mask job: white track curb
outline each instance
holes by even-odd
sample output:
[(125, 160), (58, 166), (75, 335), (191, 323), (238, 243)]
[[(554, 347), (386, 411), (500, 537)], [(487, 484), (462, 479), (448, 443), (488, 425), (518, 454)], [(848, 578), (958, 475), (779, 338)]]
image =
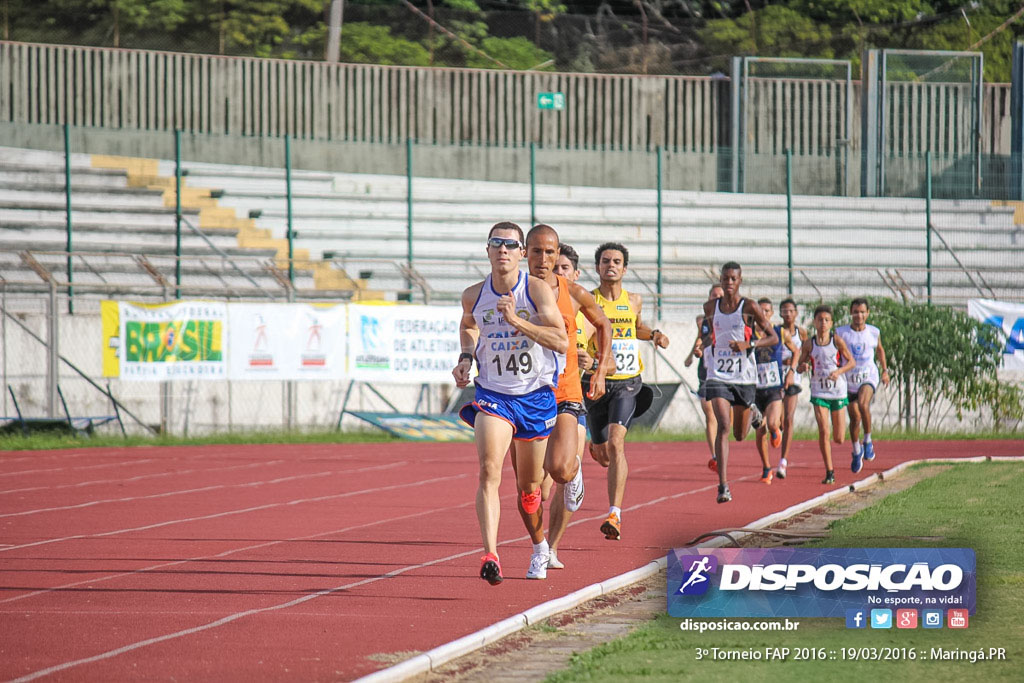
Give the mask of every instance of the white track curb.
[[(641, 567), (596, 584), (592, 584), (567, 595), (541, 604), (478, 631), (415, 656), (398, 664), (357, 679), (356, 683), (393, 683), (435, 670), (446, 663), (559, 613), (567, 611), (589, 601), (643, 580), (667, 567), (667, 552), (666, 556), (650, 562)], [(890, 469), (800, 503), (746, 525), (748, 528), (761, 529), (855, 491), (861, 490), (898, 474), (909, 467), (920, 464), (947, 464), (1022, 461), (1024, 456), (994, 457), (990, 455), (970, 458), (934, 458), (904, 462)], [(728, 540), (723, 537), (718, 537), (699, 544), (695, 547), (718, 547)], [(748, 536), (750, 532), (732, 533), (733, 539)]]

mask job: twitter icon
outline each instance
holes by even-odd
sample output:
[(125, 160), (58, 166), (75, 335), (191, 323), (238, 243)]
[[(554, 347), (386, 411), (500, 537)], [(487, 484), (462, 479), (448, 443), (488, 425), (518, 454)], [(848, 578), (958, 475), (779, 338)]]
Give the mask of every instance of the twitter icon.
[(875, 629), (888, 629), (892, 628), (892, 611), (889, 609), (871, 609), (871, 627)]

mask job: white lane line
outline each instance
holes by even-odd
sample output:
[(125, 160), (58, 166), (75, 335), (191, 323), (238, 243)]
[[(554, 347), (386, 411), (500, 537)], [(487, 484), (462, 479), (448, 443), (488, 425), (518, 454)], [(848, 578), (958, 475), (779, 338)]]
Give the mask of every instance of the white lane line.
[(37, 469), (0, 473), (0, 477), (17, 476), (31, 474), (62, 472), (97, 469), (130, 465), (144, 464), (157, 461), (159, 459), (153, 458), (148, 459), (121, 461), (110, 463), (69, 467), (64, 467), (45, 469)]
[(127, 478), (117, 479), (94, 480), (69, 484), (29, 487), (18, 489), (0, 490), (0, 495), (4, 495), (45, 490), (58, 490), (70, 488), (78, 488), (95, 485), (117, 483), (129, 483), (149, 479), (197, 473), (207, 473), (272, 466), (282, 464), (289, 461), (283, 460), (274, 460), (270, 461), (205, 469), (172, 470), (172, 471), (141, 475)]
[(146, 525), (90, 534), (80, 534), (0, 548), (1, 552), (39, 546), (73, 540), (108, 537), (122, 534), (159, 528), (179, 524), (231, 516), (281, 507), (342, 498), (386, 491), (462, 478), (469, 475), (463, 474), (442, 477), (410, 483), (393, 485), (327, 495), (266, 504), (205, 515), (172, 520)]
[(347, 470), (336, 470), (283, 477), (267, 480), (234, 484), (219, 484), (189, 489), (110, 499), (101, 499), (64, 506), (36, 509), (0, 514), (0, 518), (18, 517), (50, 512), (82, 509), (104, 504), (119, 503), (162, 498), (219, 490), (238, 488), (249, 488), (283, 483), (300, 480), (318, 478), (334, 475), (350, 474), (360, 472), (388, 469), (408, 464), (406, 461)]
[[(238, 612), (208, 623), (132, 643), (95, 655), (54, 665), (12, 680), (12, 683), (21, 683), (79, 666), (115, 657), (141, 648), (209, 630), (231, 623), (245, 617), (276, 611), (299, 605), (320, 597), (370, 584), (416, 570), (483, 552), (483, 547), (412, 565), (409, 565), (378, 576), (315, 592), (280, 604)], [(661, 497), (625, 508), (626, 512), (716, 488), (717, 484)], [(529, 538), (528, 534), (520, 537), (499, 542), (499, 546), (522, 541)], [(603, 519), (604, 514), (587, 519), (575, 521), (570, 525)], [(738, 481), (754, 478), (754, 475), (733, 480)]]
[[(461, 504), (444, 508), (437, 508), (328, 531), (304, 536), (265, 542), (232, 549), (215, 554), (194, 557), (150, 566), (97, 578), (89, 579), (40, 590), (0, 600), (0, 604), (10, 603), (43, 594), (91, 584), (100, 583), (115, 579), (195, 562), (200, 562), (214, 560), (243, 552), (265, 548), (281, 544), (306, 541), (345, 533), (366, 528), (428, 515), (440, 512), (446, 512), (474, 505), (476, 501), (470, 501)], [(23, 609), (3, 613), (22, 614)], [(253, 559), (252, 563), (259, 563), (260, 559)], [(514, 494), (505, 498), (513, 500)]]

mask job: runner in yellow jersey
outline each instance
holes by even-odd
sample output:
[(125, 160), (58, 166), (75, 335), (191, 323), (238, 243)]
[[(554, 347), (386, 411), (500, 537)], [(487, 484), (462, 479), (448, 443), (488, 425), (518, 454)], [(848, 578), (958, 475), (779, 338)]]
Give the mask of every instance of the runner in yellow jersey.
[[(612, 325), (612, 352), (616, 366), (615, 372), (606, 378), (606, 395), (595, 401), (587, 400), (587, 419), (592, 442), (591, 453), (597, 462), (608, 469), (609, 515), (600, 527), (608, 540), (620, 539), (621, 510), (628, 470), (625, 454), (624, 439), (637, 408), (637, 400), (643, 387), (640, 375), (644, 366), (640, 357), (640, 341), (653, 341), (657, 347), (666, 348), (669, 344), (668, 336), (644, 324), (641, 318), (642, 299), (640, 295), (627, 292), (621, 285), (628, 266), (628, 249), (621, 244), (610, 242), (598, 247), (595, 253), (596, 268), (601, 284), (593, 293)], [(589, 374), (584, 374), (583, 387), (587, 391)], [(581, 364), (585, 372), (589, 369)]]

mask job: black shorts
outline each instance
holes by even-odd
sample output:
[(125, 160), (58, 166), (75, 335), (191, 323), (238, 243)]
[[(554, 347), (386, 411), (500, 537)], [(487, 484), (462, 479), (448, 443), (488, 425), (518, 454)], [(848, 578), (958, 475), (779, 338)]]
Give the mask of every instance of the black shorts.
[(732, 384), (723, 382), (716, 380), (709, 380), (705, 385), (705, 400), (711, 400), (715, 398), (722, 398), (728, 400), (732, 406), (750, 406), (754, 404), (755, 398), (755, 385), (751, 384)]
[(785, 396), (791, 396), (799, 394), (802, 390), (802, 386), (798, 383), (793, 383), (784, 392)]
[[(599, 445), (608, 441), (610, 424), (619, 424), (628, 429), (636, 411), (637, 396), (643, 385), (641, 376), (620, 380), (606, 380), (606, 393), (596, 401), (585, 399), (587, 414), (587, 424), (593, 444)], [(589, 375), (585, 375), (582, 380), (584, 395), (589, 391)]]
[(756, 389), (755, 394), (755, 404), (761, 413), (765, 413), (769, 404), (776, 401), (781, 401), (783, 396), (783, 392), (781, 387), (765, 389)]
[(577, 418), (584, 417), (587, 413), (586, 409), (583, 404), (575, 401), (564, 401), (557, 404), (557, 409), (556, 414), (570, 414)]
[(871, 383), (866, 382), (859, 387), (857, 392), (853, 393), (848, 392), (848, 400), (852, 403), (859, 399), (859, 394), (860, 390), (866, 386), (870, 386), (873, 391), (871, 399), (869, 403), (873, 403), (874, 397), (877, 392), (877, 388)]

